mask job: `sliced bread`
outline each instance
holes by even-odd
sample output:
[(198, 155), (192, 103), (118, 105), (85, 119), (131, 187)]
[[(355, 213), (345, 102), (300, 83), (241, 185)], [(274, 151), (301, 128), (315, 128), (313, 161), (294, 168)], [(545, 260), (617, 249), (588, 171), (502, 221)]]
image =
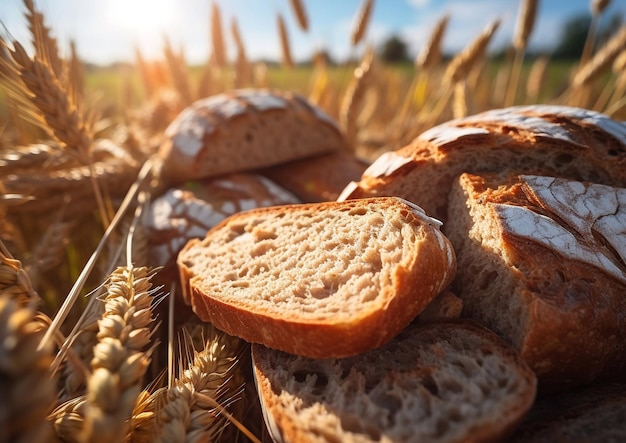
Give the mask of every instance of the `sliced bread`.
[(463, 301), (463, 315), (476, 319), (500, 334), (512, 344), (538, 375), (540, 390), (555, 391), (586, 383), (600, 377), (624, 377), (626, 371), (626, 251), (626, 189), (550, 177), (530, 176), (513, 176), (505, 180), (495, 175), (477, 175), (462, 174), (450, 192), (449, 219), (445, 232), (454, 245), (458, 260), (458, 270), (454, 291)]
[(179, 254), (178, 261), (183, 291), (197, 316), (228, 333), (266, 346), (309, 357), (343, 357), (357, 354), (380, 346), (390, 340), (413, 320), (454, 278), (456, 267), (454, 252), (449, 242), (440, 231), (438, 222), (428, 216), (419, 208), (401, 199), (388, 197), (339, 202), (328, 202), (278, 206), (247, 211), (233, 215), (209, 231), (204, 239), (190, 241)]
[(408, 145), (398, 150), (384, 153), (366, 170), (360, 180), (349, 184), (340, 195), (340, 200), (385, 195), (399, 196), (418, 204), (430, 215), (446, 222), (447, 195), (453, 181), (460, 173), (511, 172), (518, 174), (549, 175), (610, 185), (626, 187), (626, 125), (597, 112), (576, 108), (561, 106), (534, 105), (491, 110), (476, 115), (447, 122), (427, 130)]
[(257, 345), (252, 346), (255, 379), (267, 427), (276, 442), (417, 442), (421, 443), (484, 442), (500, 441), (513, 430), (533, 404), (536, 390), (536, 376), (510, 347), (492, 332), (471, 321), (441, 322), (409, 326), (388, 344), (376, 350), (346, 359), (309, 359)]
[(346, 142), (335, 121), (323, 111), (298, 94), (276, 90), (258, 89), (239, 89), (198, 100), (185, 109), (170, 123), (165, 132), (165, 139), (159, 150), (159, 157), (162, 161), (161, 179), (168, 182), (177, 182), (266, 167), (318, 154), (347, 149)]

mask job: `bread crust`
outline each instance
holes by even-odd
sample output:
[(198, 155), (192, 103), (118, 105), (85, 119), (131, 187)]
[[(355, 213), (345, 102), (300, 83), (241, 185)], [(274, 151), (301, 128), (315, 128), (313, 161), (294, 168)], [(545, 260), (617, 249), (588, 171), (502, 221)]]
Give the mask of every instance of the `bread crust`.
[(294, 93), (261, 89), (240, 89), (199, 100), (184, 109), (165, 130), (165, 137), (158, 154), (162, 162), (160, 179), (173, 183), (266, 167), (318, 154), (347, 149), (346, 142), (336, 123), (323, 111), (311, 104), (303, 97)]
[[(474, 225), (482, 224), (483, 228), (470, 227), (470, 233), (450, 225), (447, 234), (455, 246), (459, 263), (455, 289), (464, 302), (464, 315), (475, 318), (500, 333), (512, 343), (538, 375), (541, 391), (560, 391), (601, 378), (623, 377), (626, 366), (626, 281), (623, 238), (625, 227), (614, 224), (626, 216), (626, 212), (617, 202), (626, 201), (626, 189), (555, 179), (550, 177), (516, 176), (505, 180), (495, 175), (477, 176), (463, 173), (452, 202), (457, 209), (466, 204)], [(461, 220), (459, 213), (464, 209), (458, 209), (455, 218)], [(489, 260), (493, 265), (483, 266)]]
[[(425, 308), (428, 303), (452, 281), (456, 270), (456, 263), (454, 253), (448, 241), (441, 233), (437, 223), (398, 198), (376, 198), (349, 202), (328, 202), (257, 209), (234, 215), (208, 232), (204, 240), (191, 240), (179, 254), (178, 261), (183, 291), (191, 302), (193, 310), (200, 319), (211, 322), (221, 330), (250, 342), (262, 343), (270, 347), (309, 357), (343, 357), (356, 354), (378, 347), (392, 338)], [(394, 265), (392, 280), (383, 287), (376, 303), (360, 310), (357, 315), (341, 316), (341, 314), (319, 318), (308, 317), (293, 310), (282, 311), (266, 309), (254, 304), (224, 302), (211, 293), (211, 287), (202, 284), (202, 277), (188, 262), (189, 257), (200, 248), (211, 248), (212, 236), (232, 223), (240, 223), (252, 218), (270, 218), (285, 213), (304, 214), (311, 211), (316, 213), (335, 208), (373, 210), (379, 210), (385, 213), (399, 212), (405, 222), (415, 231), (417, 240), (407, 253), (405, 262)], [(315, 238), (309, 238), (309, 242), (315, 242)]]
[(348, 184), (338, 199), (362, 198), (377, 195), (395, 195), (414, 202), (424, 208), (431, 215), (446, 222), (447, 195), (454, 179), (462, 173), (511, 172), (519, 174), (549, 175), (610, 185), (626, 187), (626, 125), (593, 111), (561, 106), (532, 105), (492, 110), (468, 117), (449, 121), (428, 130), (401, 149), (384, 153), (366, 170), (359, 181)]

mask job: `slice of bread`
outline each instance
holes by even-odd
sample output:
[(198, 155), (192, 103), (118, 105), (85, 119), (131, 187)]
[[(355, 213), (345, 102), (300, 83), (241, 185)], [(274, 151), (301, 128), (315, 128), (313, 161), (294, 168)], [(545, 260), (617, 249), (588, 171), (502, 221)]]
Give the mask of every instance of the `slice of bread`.
[(453, 278), (456, 270), (454, 252), (449, 242), (440, 231), (438, 221), (429, 217), (418, 207), (398, 198), (373, 198), (343, 202), (327, 202), (262, 208), (233, 215), (209, 231), (203, 240), (192, 240), (181, 251), (178, 258), (182, 287), (196, 314), (227, 333), (274, 348), (309, 357), (343, 357), (353, 355), (381, 346), (406, 327)]
[(376, 350), (346, 359), (309, 359), (257, 345), (252, 346), (255, 379), (268, 430), (276, 442), (431, 442), (436, 443), (500, 441), (513, 430), (533, 404), (536, 391), (536, 376), (511, 348), (495, 334), (470, 320), (411, 325), (386, 345)]
[(445, 232), (454, 245), (458, 261), (458, 270), (454, 291), (463, 301), (463, 315), (476, 319), (503, 336), (516, 348), (538, 375), (540, 390), (555, 391), (586, 383), (600, 377), (623, 377), (626, 370), (626, 251), (626, 189), (550, 177), (530, 176), (513, 176), (507, 179), (487, 174), (481, 176), (462, 174), (450, 193), (449, 219)]
[(323, 153), (347, 149), (347, 144), (336, 122), (323, 111), (298, 94), (276, 90), (254, 89), (240, 89), (198, 100), (183, 110), (165, 130), (165, 139), (159, 150), (159, 156), (162, 160), (161, 180), (175, 183), (234, 172), (240, 172), (274, 165)]
[(419, 205), (430, 215), (446, 222), (447, 196), (453, 181), (460, 173), (511, 172), (518, 174), (549, 175), (610, 185), (626, 187), (626, 125), (594, 111), (562, 106), (533, 105), (492, 110), (468, 117), (449, 121), (425, 131), (408, 145), (398, 150), (384, 153), (370, 165), (359, 181), (349, 184), (340, 195), (340, 200), (385, 195), (402, 197)]

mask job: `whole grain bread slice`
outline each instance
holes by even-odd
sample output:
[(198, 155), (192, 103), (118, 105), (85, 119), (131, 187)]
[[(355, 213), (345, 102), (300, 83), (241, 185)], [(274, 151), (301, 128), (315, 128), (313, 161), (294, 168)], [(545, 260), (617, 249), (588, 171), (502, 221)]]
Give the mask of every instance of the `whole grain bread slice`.
[(209, 231), (204, 239), (190, 241), (178, 255), (178, 264), (185, 298), (191, 301), (194, 312), (203, 320), (230, 334), (274, 348), (309, 357), (343, 357), (357, 354), (380, 346), (390, 340), (416, 317), (436, 295), (449, 285), (456, 272), (455, 255), (450, 243), (440, 231), (438, 221), (429, 217), (419, 208), (401, 199), (388, 197), (339, 202), (329, 202), (276, 206), (238, 213), (228, 218)]
[(276, 442), (429, 442), (436, 443), (500, 441), (513, 430), (533, 404), (536, 391), (536, 376), (511, 348), (494, 333), (471, 321), (465, 320), (410, 325), (384, 347), (357, 356), (344, 359), (309, 359), (257, 345), (252, 346), (255, 380), (268, 430)]

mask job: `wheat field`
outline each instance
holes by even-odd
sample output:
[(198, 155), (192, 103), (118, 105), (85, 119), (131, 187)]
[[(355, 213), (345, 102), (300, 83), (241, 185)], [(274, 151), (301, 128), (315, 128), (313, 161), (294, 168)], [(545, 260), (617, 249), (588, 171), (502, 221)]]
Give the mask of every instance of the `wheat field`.
[[(489, 61), (488, 48), (501, 22), (489, 22), (478, 35), (468, 37), (469, 45), (450, 59), (443, 56), (441, 46), (450, 16), (432, 25), (431, 35), (408, 72), (383, 64), (372, 47), (364, 47), (373, 0), (362, 1), (350, 38), (353, 47), (363, 49), (359, 62), (331, 67), (320, 54), (307, 68), (295, 65), (284, 16), (276, 16), (276, 32), (280, 38), (282, 58), (279, 68), (249, 59), (236, 22), (223, 23), (218, 4), (212, 3), (210, 26), (212, 46), (206, 66), (190, 69), (183, 53), (165, 42), (161, 59), (149, 61), (137, 50), (132, 70), (115, 79), (119, 87), (114, 99), (94, 95), (84, 63), (73, 44), (66, 58), (45, 18), (32, 0), (23, 0), (34, 49), (26, 51), (26, 42), (1, 40), (0, 72), (6, 121), (0, 129), (0, 434), (0, 442), (38, 442), (269, 441), (251, 377), (248, 344), (226, 335), (191, 316), (174, 313), (178, 288), (155, 267), (148, 266), (148, 234), (142, 218), (151, 200), (161, 191), (154, 172), (155, 156), (169, 122), (194, 100), (237, 88), (274, 88), (296, 91), (337, 120), (354, 153), (368, 162), (387, 150), (398, 148), (437, 123), (489, 109), (520, 104), (547, 103), (582, 107), (599, 111), (617, 119), (626, 119), (626, 25), (595, 51), (590, 44), (579, 61), (562, 70), (556, 86), (547, 77), (554, 64), (548, 56), (524, 60), (536, 17), (536, 1), (522, 0), (510, 55), (498, 65)], [(304, 1), (290, 1), (292, 18), (304, 33), (311, 28)], [(601, 16), (607, 2), (592, 2), (594, 18)], [(224, 47), (233, 42), (237, 56), (229, 61)]]

